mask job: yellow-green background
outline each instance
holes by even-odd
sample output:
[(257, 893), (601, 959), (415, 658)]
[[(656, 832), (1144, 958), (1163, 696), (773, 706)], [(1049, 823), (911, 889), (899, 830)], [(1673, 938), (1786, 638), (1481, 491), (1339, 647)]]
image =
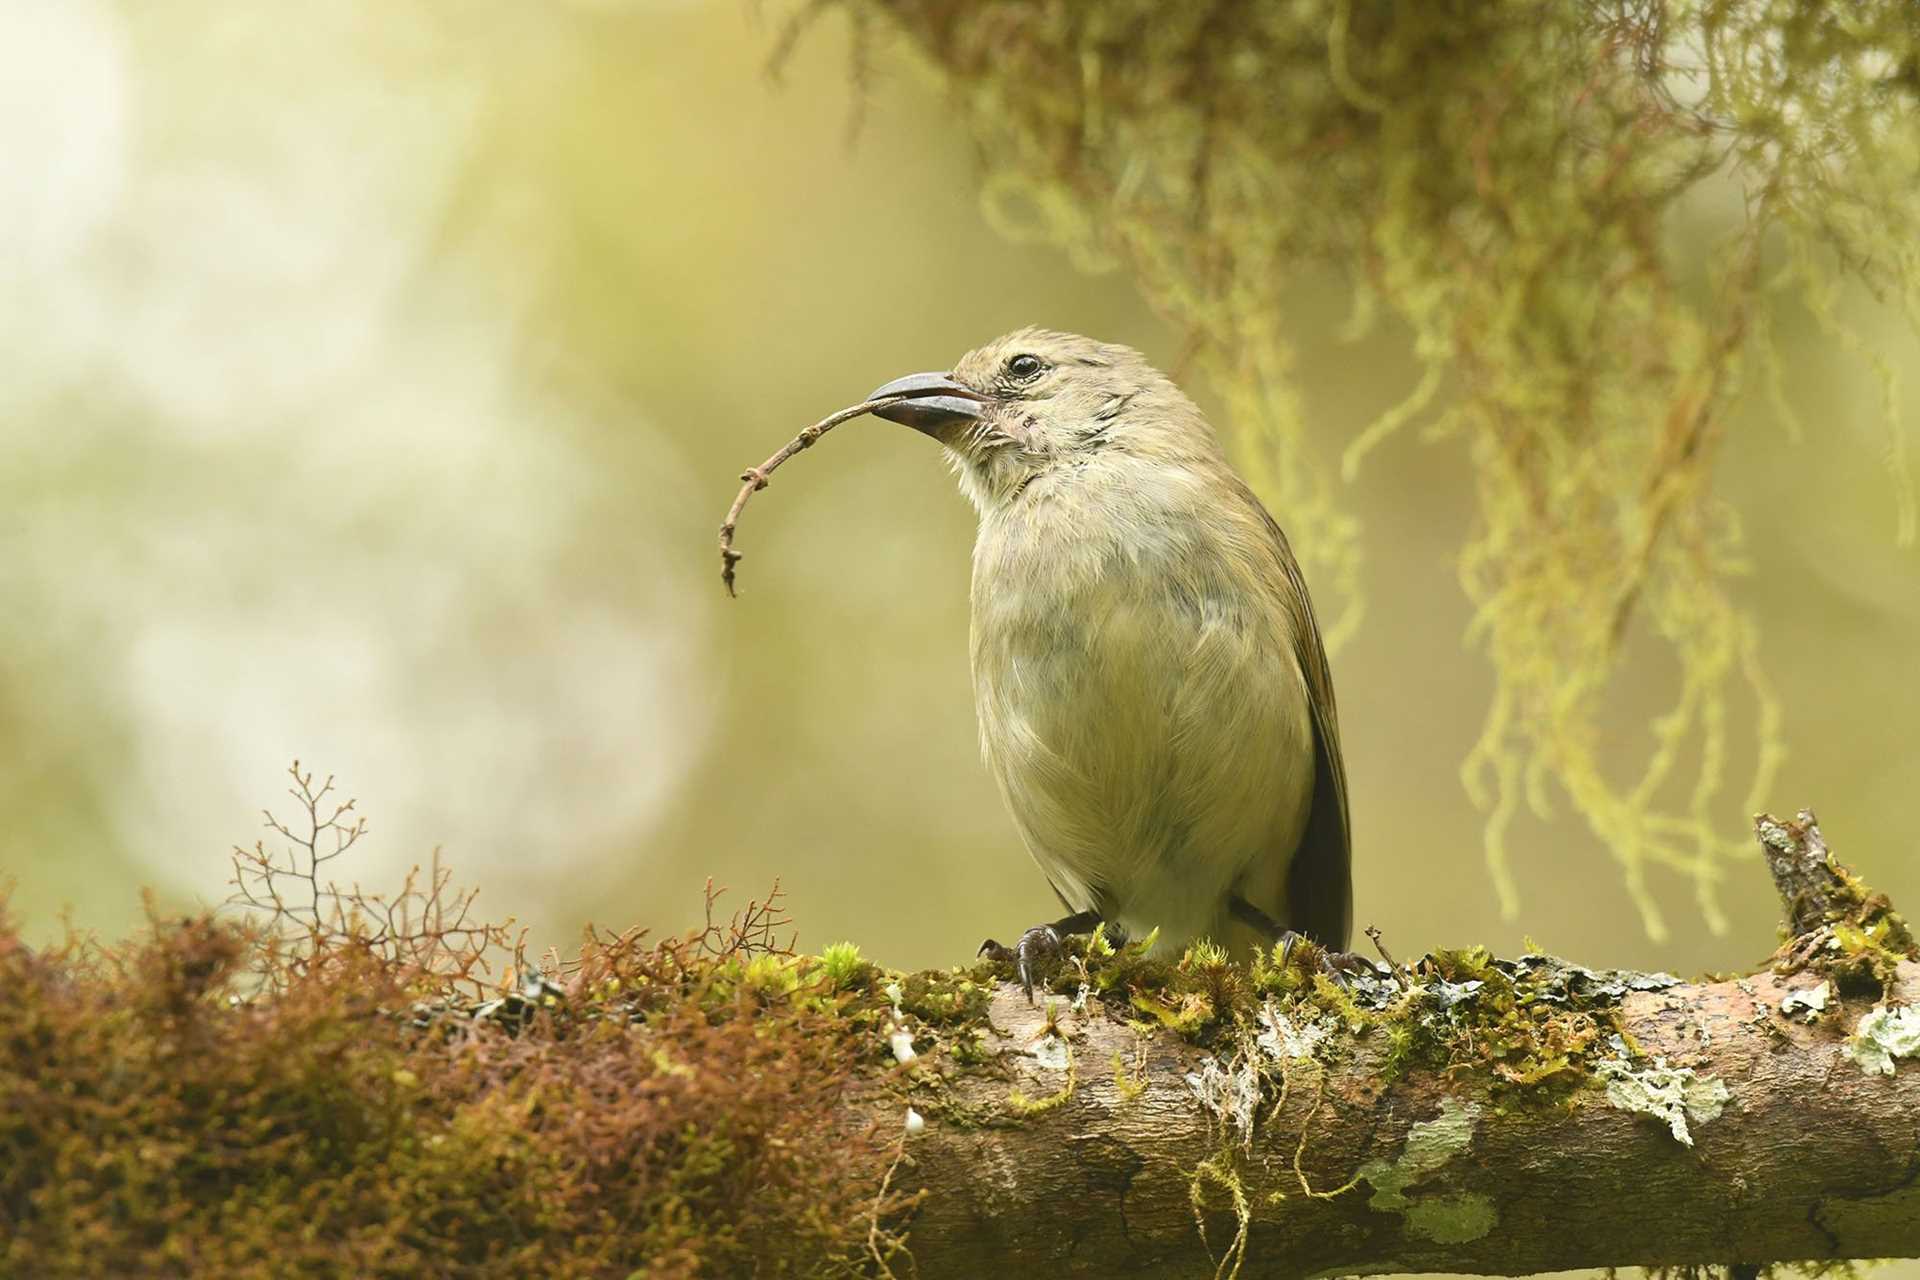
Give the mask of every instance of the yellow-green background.
[[(954, 962), (1054, 910), (978, 762), (965, 667), (970, 516), (928, 441), (881, 421), (851, 423), (785, 472), (744, 521), (741, 599), (721, 595), (712, 536), (741, 470), (821, 414), (1014, 326), (1037, 322), (1131, 343), (1171, 368), (1180, 346), (1117, 275), (1085, 277), (1044, 246), (1008, 244), (982, 221), (970, 148), (932, 81), (883, 47), (855, 141), (845, 35), (831, 22), (806, 39), (777, 85), (763, 73), (775, 32), (742, 4), (360, 1), (302, 8), (193, 0), (66, 0), (0, 7), (0, 862), (30, 936), (51, 936), (62, 912), (111, 936), (135, 925), (143, 884), (171, 907), (222, 897), (228, 846), (253, 840), (292, 756), (339, 775), (373, 824), (349, 875), (379, 889), (438, 844), (487, 909), (529, 924), (535, 944), (565, 943), (587, 922), (675, 931), (695, 921), (708, 875), (743, 897), (781, 879), (804, 947), (849, 937), (894, 966)], [(1524, 822), (1514, 834), (1524, 913), (1500, 920), (1481, 861), (1479, 823), (1456, 779), (1489, 690), (1452, 564), (1472, 511), (1464, 459), (1408, 436), (1375, 455), (1347, 496), (1367, 525), (1367, 624), (1334, 660), (1353, 792), (1358, 910), (1402, 954), (1470, 940), (1685, 971), (1752, 965), (1772, 947), (1775, 906), (1758, 861), (1729, 868), (1730, 934), (1706, 935), (1681, 883), (1661, 886), (1675, 936), (1658, 946), (1643, 935), (1607, 856), (1573, 822)], [(1818, 807), (1835, 848), (1901, 902), (1920, 904), (1909, 797), (1920, 781), (1920, 552), (1897, 547), (1873, 381), (1793, 312), (1783, 322), (1790, 395), (1811, 429), (1797, 444), (1759, 406), (1743, 409), (1717, 478), (1744, 518), (1756, 571), (1736, 589), (1759, 616), (1793, 747), (1769, 805)], [(1412, 384), (1400, 335), (1340, 342), (1341, 302), (1307, 280), (1296, 293), (1305, 404), (1326, 455)], [(1622, 670), (1610, 749), (1623, 771), (1640, 759), (1671, 672), (1640, 660)], [(1855, 299), (1851, 319), (1914, 366), (1899, 320)], [(1722, 808), (1729, 832), (1745, 825), (1735, 785)], [(1681, 232), (1710, 244), (1714, 212)]]

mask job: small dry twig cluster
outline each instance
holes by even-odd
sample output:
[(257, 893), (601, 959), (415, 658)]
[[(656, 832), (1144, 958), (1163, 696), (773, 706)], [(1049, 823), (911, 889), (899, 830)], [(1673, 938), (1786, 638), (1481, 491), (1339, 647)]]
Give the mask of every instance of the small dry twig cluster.
[(709, 884), (704, 926), (649, 944), (640, 930), (590, 935), (577, 960), (532, 975), (516, 964), (494, 999), (471, 1001), (454, 984), (478, 987), (481, 959), (507, 949), (507, 931), (471, 923), (472, 893), (454, 893), (438, 864), (389, 899), (328, 878), (367, 829), (331, 781), (293, 767), (294, 818), (266, 820), (286, 850), (235, 850), (235, 900), (252, 919), (166, 918), (150, 909), (150, 929), (120, 945), (79, 938), (30, 950), (0, 902), (0, 982), (15, 1035), (0, 1036), (0, 1275), (643, 1275), (652, 1280), (755, 1274), (858, 1274), (861, 1251), (900, 1252), (890, 1225), (910, 1210), (914, 1193), (884, 1183), (892, 1130), (836, 1130), (847, 1089), (884, 1006), (875, 992), (842, 984), (816, 959), (794, 955), (777, 889), (727, 920)]
[(228, 904), (265, 915), (269, 934), (282, 953), (262, 971), (282, 978), (299, 973), (345, 946), (377, 955), (432, 983), (478, 995), (494, 984), (495, 961), (509, 955), (518, 960), (524, 940), (513, 935), (511, 919), (499, 925), (471, 919), (477, 890), (452, 888), (452, 875), (436, 847), (427, 866), (410, 868), (397, 893), (368, 893), (355, 881), (344, 888), (322, 870), (356, 846), (369, 829), (353, 798), (338, 799), (332, 774), (319, 781), (296, 760), (289, 766), (289, 793), (299, 810), (289, 822), (264, 809), (265, 825), (288, 843), (282, 851), (269, 851), (264, 841), (232, 850), (234, 892)]
[(651, 942), (648, 930), (638, 927), (616, 932), (589, 925), (576, 955), (563, 956), (557, 948), (549, 948), (542, 959), (542, 970), (561, 979), (559, 989), (571, 1004), (595, 1003), (597, 1017), (613, 1009), (628, 1017), (644, 1017), (648, 1006), (684, 996), (693, 986), (709, 981), (716, 968), (744, 966), (760, 956), (788, 962), (794, 958), (797, 935), (791, 932), (791, 918), (781, 902), (784, 894), (776, 880), (764, 898), (750, 899), (743, 909), (722, 920), (715, 909), (728, 890), (708, 878), (705, 887), (704, 924), (681, 935)]

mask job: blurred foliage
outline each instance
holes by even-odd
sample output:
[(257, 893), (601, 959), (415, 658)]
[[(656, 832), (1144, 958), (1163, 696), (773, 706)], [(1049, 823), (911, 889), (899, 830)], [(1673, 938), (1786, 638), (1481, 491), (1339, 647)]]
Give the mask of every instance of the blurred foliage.
[[(1408, 397), (1346, 441), (1340, 468), (1350, 478), (1372, 447), (1423, 417), (1430, 437), (1458, 441), (1473, 460), (1479, 517), (1458, 564), (1476, 613), (1470, 635), (1492, 660), (1495, 694), (1462, 776), (1486, 823), (1487, 856), (1509, 918), (1518, 906), (1504, 835), (1523, 800), (1545, 817), (1556, 782), (1618, 860), (1650, 934), (1666, 933), (1645, 873), (1661, 865), (1689, 877), (1709, 925), (1725, 928), (1715, 889), (1728, 844), (1711, 806), (1737, 768), (1729, 709), (1743, 698), (1756, 725), (1745, 808), (1757, 811), (1784, 753), (1779, 709), (1757, 658), (1757, 628), (1725, 583), (1744, 568), (1740, 527), (1710, 483), (1733, 401), (1756, 374), (1793, 431), (1771, 339), (1783, 294), (1808, 306), (1838, 343), (1861, 352), (1885, 386), (1885, 460), (1896, 492), (1898, 542), (1914, 542), (1917, 510), (1894, 407), (1893, 367), (1836, 318), (1836, 288), (1853, 278), (1920, 321), (1920, 15), (1901, 0), (1838, 6), (1759, 0), (1395, 4), (1357, 0), (1192, 4), (817, 0), (790, 16), (781, 50), (827, 9), (852, 12), (857, 79), (874, 22), (893, 21), (946, 76), (979, 145), (988, 214), (1011, 234), (1058, 242), (1084, 265), (1125, 264), (1226, 403), (1242, 461), (1306, 553), (1336, 642), (1359, 622), (1360, 530), (1310, 441), (1295, 395), (1289, 293), (1310, 270), (1340, 271), (1360, 329), (1383, 308), (1408, 326), (1424, 372)], [(1636, 779), (1607, 770), (1601, 730), (1623, 642), (1637, 615), (1678, 663), (1678, 690)], [(1668, 234), (1677, 216), (1713, 203), (1737, 207), (1716, 250), (1703, 262)]]

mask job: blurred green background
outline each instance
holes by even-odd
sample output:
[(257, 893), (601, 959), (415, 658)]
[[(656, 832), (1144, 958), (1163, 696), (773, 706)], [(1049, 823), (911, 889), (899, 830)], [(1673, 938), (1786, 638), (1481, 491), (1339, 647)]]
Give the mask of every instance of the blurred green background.
[[(978, 761), (965, 655), (970, 514), (929, 442), (883, 421), (853, 422), (783, 473), (743, 521), (742, 598), (721, 594), (713, 536), (739, 475), (804, 425), (898, 374), (937, 367), (1000, 331), (1035, 322), (1126, 342), (1176, 369), (1179, 346), (1119, 275), (1084, 276), (1050, 249), (1005, 241), (982, 220), (971, 152), (932, 80), (883, 43), (856, 136), (846, 37), (828, 22), (771, 82), (772, 22), (739, 3), (343, 3), (294, 10), (207, 0), (30, 0), (0, 7), (0, 430), (0, 867), (31, 937), (55, 934), (62, 914), (111, 936), (134, 927), (146, 885), (170, 908), (223, 898), (229, 845), (254, 841), (291, 757), (338, 776), (373, 824), (348, 874), (377, 890), (439, 845), (486, 910), (527, 923), (536, 946), (568, 943), (587, 922), (674, 931), (696, 922), (709, 875), (743, 901), (780, 878), (805, 948), (849, 937), (892, 966), (950, 963), (1055, 911)], [(1606, 855), (1574, 821), (1520, 823), (1512, 837), (1524, 911), (1499, 918), (1457, 768), (1479, 729), (1490, 681), (1461, 641), (1468, 615), (1452, 564), (1472, 511), (1465, 460), (1407, 436), (1375, 455), (1347, 496), (1366, 524), (1368, 621), (1334, 661), (1351, 774), (1359, 913), (1400, 954), (1473, 941), (1688, 972), (1754, 964), (1773, 947), (1776, 907), (1758, 858), (1728, 870), (1729, 934), (1707, 935), (1678, 881), (1661, 886), (1675, 937), (1647, 940)], [(1790, 397), (1812, 428), (1796, 445), (1760, 405), (1744, 407), (1718, 481), (1743, 514), (1756, 572), (1737, 589), (1758, 615), (1793, 749), (1770, 807), (1817, 806), (1836, 851), (1914, 910), (1920, 888), (1907, 802), (1920, 771), (1920, 553), (1897, 547), (1872, 378), (1801, 315), (1783, 321)], [(1415, 380), (1403, 334), (1341, 342), (1338, 306), (1298, 291), (1304, 398), (1329, 455)], [(1614, 753), (1623, 770), (1642, 759), (1672, 673), (1647, 660), (1622, 671)], [(1913, 359), (1899, 319), (1855, 300), (1850, 319)]]

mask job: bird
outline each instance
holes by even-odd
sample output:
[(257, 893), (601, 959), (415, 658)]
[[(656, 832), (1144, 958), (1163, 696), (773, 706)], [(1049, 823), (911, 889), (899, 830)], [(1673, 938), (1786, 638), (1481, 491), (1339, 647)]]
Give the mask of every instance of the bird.
[(1112, 942), (1153, 933), (1168, 947), (1209, 939), (1234, 951), (1304, 938), (1343, 955), (1352, 927), (1351, 841), (1346, 782), (1332, 677), (1305, 581), (1284, 532), (1234, 467), (1200, 407), (1134, 349), (1065, 332), (1025, 327), (966, 354), (947, 371), (898, 377), (875, 390), (876, 414), (937, 440), (978, 517), (972, 564), (970, 662), (982, 753), (1024, 843), (1068, 914), (1026, 930), (1013, 948), (988, 939), (980, 954), (1013, 963), (1031, 1001), (1035, 973), (1060, 957), (1063, 937), (1101, 928)]

